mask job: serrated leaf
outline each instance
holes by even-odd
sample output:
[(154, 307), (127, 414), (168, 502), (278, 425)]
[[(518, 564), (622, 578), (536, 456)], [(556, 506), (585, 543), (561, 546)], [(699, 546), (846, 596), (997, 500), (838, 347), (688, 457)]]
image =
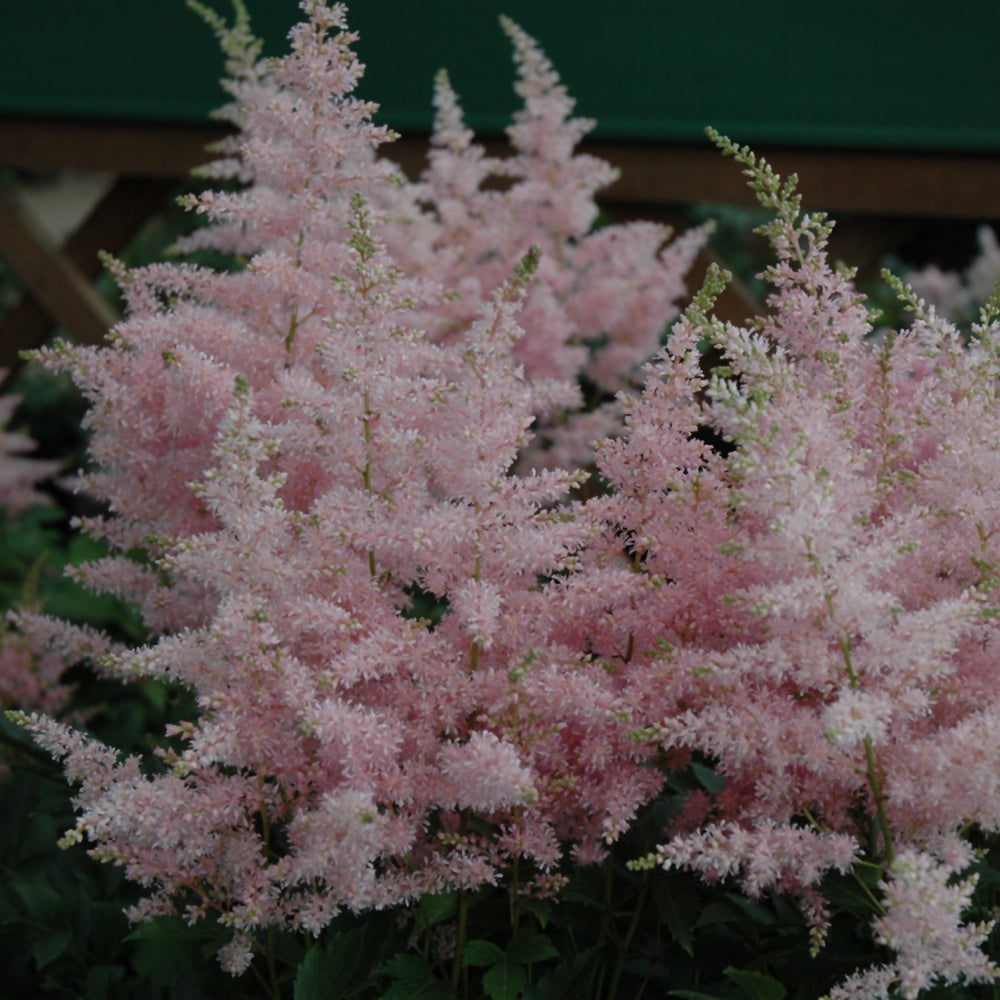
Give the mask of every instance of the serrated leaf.
[(874, 907), (873, 893), (866, 891), (863, 880), (861, 885), (851, 877), (826, 880), (823, 887), (823, 894), (832, 906), (856, 916), (868, 919)]
[[(681, 878), (674, 877), (668, 880), (658, 880), (654, 885), (653, 893), (659, 913), (674, 941), (691, 957), (694, 952), (694, 930), (701, 911), (702, 894)], [(675, 876), (680, 873), (670, 873)]]
[(453, 994), (445, 985), (437, 980), (430, 980), (419, 984), (400, 981), (396, 981), (380, 996), (379, 1000), (453, 1000)]
[(39, 937), (35, 942), (32, 950), (37, 968), (42, 969), (63, 955), (72, 939), (72, 931), (68, 928), (64, 928)]
[(696, 761), (692, 761), (690, 767), (692, 772), (698, 780), (699, 784), (710, 794), (715, 794), (721, 790), (725, 783), (725, 778), (721, 776), (711, 767)]
[(123, 965), (101, 965), (88, 970), (86, 977), (85, 994), (86, 1000), (109, 1000), (113, 997), (121, 996), (121, 988), (117, 986), (124, 978), (126, 970)]
[(535, 918), (542, 930), (544, 930), (550, 919), (553, 907), (551, 901), (531, 898), (527, 898), (519, 902), (519, 907), (522, 912), (529, 913)]
[(786, 990), (782, 983), (767, 974), (749, 970), (740, 970), (733, 967), (727, 967), (724, 971), (724, 975), (743, 990), (746, 994), (756, 1000), (785, 1000)]
[(433, 977), (433, 973), (428, 963), (421, 957), (401, 952), (393, 956), (386, 962), (381, 971), (396, 978), (404, 980), (418, 980), (429, 977)]
[(173, 986), (182, 972), (190, 966), (192, 957), (190, 949), (184, 944), (147, 941), (137, 941), (131, 956), (132, 964), (137, 972), (149, 978), (156, 989), (165, 989)]
[(738, 893), (727, 893), (727, 898), (736, 908), (740, 910), (755, 923), (764, 926), (773, 926), (776, 921), (773, 911), (767, 906), (763, 904)]
[(529, 964), (551, 958), (559, 958), (560, 954), (547, 936), (534, 931), (521, 930), (511, 940), (506, 950), (506, 958), (511, 961)]
[(694, 925), (695, 929), (722, 923), (731, 923), (744, 919), (741, 913), (733, 906), (725, 902), (712, 902), (705, 906), (701, 911)]
[(452, 892), (425, 896), (421, 899), (415, 922), (415, 928), (419, 933), (456, 916), (457, 911), (457, 893)]
[(466, 943), (462, 957), (462, 965), (467, 966), (477, 966), (490, 965), (504, 960), (505, 954), (503, 950), (494, 943), (481, 939), (474, 939)]
[(135, 928), (125, 939), (133, 944), (132, 963), (139, 973), (150, 978), (157, 989), (171, 988), (183, 976), (204, 961), (204, 953), (215, 953), (222, 936), (211, 926), (203, 924), (188, 926), (181, 918), (163, 916)]
[(299, 965), (296, 974), (293, 991), (294, 1000), (337, 1000), (345, 994), (356, 971), (364, 951), (363, 942), (365, 930), (361, 927), (344, 934), (335, 936), (323, 946), (313, 946)]
[(51, 755), (36, 745), (33, 737), (23, 728), (8, 718), (4, 712), (0, 712), (0, 742), (8, 745), (44, 763), (54, 770), (57, 765), (53, 763)]
[(526, 968), (520, 964), (505, 959), (489, 967), (483, 978), (483, 990), (491, 1000), (516, 1000), (521, 991), (527, 983), (528, 977)]
[(168, 943), (173, 942), (200, 942), (213, 936), (203, 924), (188, 925), (181, 917), (163, 916), (146, 923), (140, 924), (126, 936), (125, 941), (143, 941)]
[(381, 996), (380, 1000), (454, 1000), (451, 990), (435, 977), (432, 969), (425, 960), (417, 956), (398, 953), (383, 966), (382, 971), (396, 979)]
[(15, 884), (15, 890), (20, 898), (29, 916), (36, 922), (44, 926), (63, 923), (66, 918), (66, 902), (63, 896), (58, 892), (43, 877), (28, 881), (21, 881)]
[(313, 947), (299, 966), (296, 972), (293, 989), (294, 1000), (334, 1000), (339, 992), (339, 985), (335, 980), (336, 970), (329, 970), (323, 948)]
[(576, 1000), (585, 993), (578, 988), (578, 981), (585, 975), (592, 973), (603, 948), (599, 944), (584, 951), (572, 955), (562, 960), (555, 968), (526, 989), (521, 1000)]
[(694, 774), (686, 770), (672, 772), (668, 778), (665, 786), (667, 791), (679, 796), (684, 796), (699, 788), (700, 784), (695, 779)]

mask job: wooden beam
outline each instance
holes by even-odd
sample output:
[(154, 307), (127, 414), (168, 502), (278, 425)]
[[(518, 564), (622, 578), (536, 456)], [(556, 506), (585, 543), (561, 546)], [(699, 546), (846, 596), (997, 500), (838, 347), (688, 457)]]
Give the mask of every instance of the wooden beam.
[[(800, 147), (760, 147), (757, 151), (784, 177), (797, 172), (807, 208), (884, 216), (945, 217), (979, 220), (1000, 219), (1000, 155), (932, 151), (828, 149)], [(584, 140), (580, 149), (610, 162), (621, 170), (620, 180), (597, 195), (601, 203), (679, 205), (702, 203), (756, 204), (739, 165), (709, 144), (617, 143)], [(425, 160), (427, 139), (409, 136), (383, 148), (386, 156), (397, 161), (411, 177), (419, 173)], [(490, 154), (503, 156), (508, 146), (502, 142), (490, 141), (485, 144)]]
[[(1000, 218), (1000, 158), (997, 154), (898, 150), (831, 149), (811, 147), (761, 147), (757, 150), (784, 176), (797, 172), (807, 204), (823, 209), (864, 214), (926, 216), (978, 219)], [(105, 171), (148, 177), (184, 177), (194, 167), (212, 159), (205, 147), (228, 133), (221, 124), (152, 123), (0, 116), (0, 164), (21, 169), (67, 169)], [(623, 176), (600, 197), (609, 202), (652, 202), (675, 205), (709, 202), (747, 204), (753, 201), (739, 167), (709, 144), (584, 141), (581, 148), (620, 167)], [(384, 154), (400, 163), (411, 177), (418, 174), (426, 158), (427, 136), (410, 136), (383, 147)], [(490, 139), (483, 144), (502, 155), (507, 147), (503, 140)]]
[(220, 124), (148, 123), (82, 119), (28, 118), (0, 115), (0, 164), (15, 168), (33, 170), (72, 170), (102, 172), (107, 171), (141, 177), (183, 178), (196, 166), (209, 162), (214, 157), (204, 148), (226, 135), (229, 130)]
[[(88, 282), (97, 274), (96, 250), (118, 251), (162, 202), (168, 186), (213, 157), (205, 147), (227, 135), (227, 127), (218, 124), (154, 123), (0, 116), (0, 166), (30, 170), (114, 171), (122, 178), (61, 253), (10, 196), (0, 191), (0, 254), (10, 262), (33, 298), (14, 309), (0, 328), (0, 365), (16, 365), (18, 351), (41, 344), (55, 322), (81, 342), (98, 342), (115, 319), (111, 310)], [(882, 230), (896, 229), (904, 217), (947, 217), (979, 220), (1000, 219), (1000, 155), (919, 151), (763, 147), (758, 150), (784, 177), (797, 172), (807, 208), (874, 217)], [(582, 150), (606, 159), (621, 170), (621, 178), (597, 197), (619, 217), (656, 216), (672, 207), (701, 202), (753, 204), (740, 167), (708, 144), (622, 143), (585, 140)], [(382, 149), (415, 178), (426, 164), (427, 136), (410, 136)], [(746, 289), (733, 287), (722, 303), (735, 319), (754, 311), (755, 304)], [(508, 144), (498, 138), (485, 141), (488, 152), (504, 156)]]
[[(758, 151), (784, 177), (797, 173), (805, 205), (817, 209), (886, 216), (952, 217), (978, 220), (1000, 218), (1000, 156), (927, 152), (761, 147)], [(621, 178), (600, 197), (613, 201), (631, 202), (638, 201), (686, 204), (705, 202), (748, 204), (756, 202), (739, 165), (710, 146), (652, 146), (592, 143), (585, 148), (621, 168)]]
[[(122, 177), (105, 194), (78, 228), (68, 239), (61, 254), (86, 280), (93, 281), (101, 274), (102, 266), (98, 257), (99, 251), (120, 252), (135, 236), (148, 219), (161, 209), (176, 181), (165, 179), (146, 179)], [(47, 311), (29, 293), (6, 313), (0, 325), (0, 367), (15, 370), (21, 365), (20, 352), (41, 346), (50, 335), (55, 324)]]
[(81, 272), (64, 256), (34, 218), (23, 210), (12, 195), (0, 188), (0, 252), (12, 266), (24, 285), (55, 323), (64, 327), (81, 343), (98, 343), (117, 318), (111, 307), (96, 291)]

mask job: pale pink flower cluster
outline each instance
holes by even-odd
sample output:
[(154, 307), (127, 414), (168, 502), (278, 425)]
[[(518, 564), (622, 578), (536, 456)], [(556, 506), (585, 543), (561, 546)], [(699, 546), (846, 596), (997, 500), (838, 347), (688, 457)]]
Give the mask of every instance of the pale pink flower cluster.
[[(108, 515), (83, 522), (114, 554), (80, 570), (82, 581), (135, 602), (153, 636), (142, 649), (120, 649), (85, 629), (35, 621), (38, 633), (73, 657), (95, 659), (108, 676), (173, 680), (197, 694), (199, 716), (171, 728), (157, 775), (44, 716), (18, 716), (79, 782), (77, 838), (150, 891), (133, 918), (178, 911), (194, 922), (213, 910), (235, 933), (220, 959), (234, 973), (247, 967), (257, 927), (280, 925), (316, 934), (344, 908), (357, 911), (409, 901), (426, 892), (495, 882), (517, 857), (526, 859), (525, 879), (551, 871), (568, 849), (593, 859), (663, 783), (621, 721), (619, 699), (581, 643), (563, 636), (555, 619), (557, 579), (571, 573), (594, 528), (587, 514), (564, 506), (580, 475), (558, 471), (512, 474), (538, 417), (580, 404), (576, 378), (585, 370), (620, 385), (674, 315), (684, 266), (702, 234), (661, 255), (662, 232), (614, 226), (590, 238), (594, 189), (611, 178), (607, 167), (572, 152), (584, 125), (567, 117), (571, 104), (537, 46), (511, 24), (526, 107), (514, 126), (515, 156), (501, 170), (514, 183), (503, 193), (479, 187), (490, 173), (462, 174), (478, 153), (441, 126), (429, 174), (413, 186), (374, 151), (389, 135), (370, 121), (373, 107), (350, 96), (360, 73), (342, 6), (307, 0), (287, 57), (262, 61), (244, 22), (221, 32), (233, 75), (230, 116), (242, 131), (208, 173), (243, 180), (242, 188), (198, 195), (188, 205), (214, 222), (186, 244), (242, 253), (247, 267), (230, 272), (172, 263), (118, 271), (129, 312), (104, 348), (60, 347), (38, 355), (48, 366), (69, 371), (93, 404), (87, 419), (95, 468), (83, 485), (108, 503)], [(623, 304), (602, 306), (610, 368), (583, 346), (594, 332), (592, 280)], [(419, 615), (428, 604), (445, 613), (437, 624)]]
[[(970, 889), (947, 881), (970, 863), (958, 831), (1000, 832), (1000, 689), (995, 675), (1000, 559), (1000, 323), (988, 312), (968, 346), (950, 324), (921, 308), (912, 328), (876, 340), (862, 298), (826, 258), (830, 223), (802, 213), (792, 183), (732, 146), (776, 220), (765, 229), (776, 253), (768, 315), (743, 328), (710, 318), (715, 273), (645, 371), (642, 391), (620, 393), (625, 432), (600, 444), (597, 465), (613, 492), (584, 503), (569, 501), (578, 473), (512, 473), (542, 421), (578, 404), (576, 375), (619, 386), (670, 315), (693, 238), (672, 259), (648, 227), (612, 227), (587, 235), (604, 167), (572, 153), (584, 127), (539, 49), (511, 23), (525, 108), (512, 127), (515, 156), (499, 165), (472, 143), (446, 81), (438, 81), (438, 131), (429, 171), (413, 186), (374, 151), (387, 136), (350, 92), (360, 74), (341, 7), (308, 0), (288, 58), (262, 62), (244, 25), (225, 32), (241, 134), (216, 172), (248, 186), (190, 200), (214, 222), (194, 242), (247, 255), (242, 272), (162, 264), (120, 274), (130, 310), (108, 347), (45, 352), (48, 364), (69, 369), (92, 401), (94, 489), (111, 513), (86, 525), (119, 554), (83, 570), (84, 579), (136, 601), (155, 637), (143, 649), (115, 649), (87, 631), (49, 626), (49, 638), (95, 657), (110, 675), (172, 679), (197, 693), (200, 715), (172, 729), (157, 776), (44, 716), (19, 716), (80, 782), (78, 837), (150, 890), (133, 915), (218, 913), (235, 933), (221, 960), (234, 973), (246, 968), (266, 924), (317, 933), (339, 912), (403, 903), (425, 892), (495, 882), (520, 858), (529, 883), (556, 887), (564, 851), (595, 861), (663, 785), (663, 767), (709, 760), (724, 783), (717, 794), (695, 793), (647, 865), (687, 866), (711, 878), (736, 878), (751, 895), (774, 889), (799, 893), (819, 943), (828, 913), (821, 880), (863, 858), (886, 873), (874, 933), (897, 959), (844, 985), (840, 995), (874, 996), (995, 975), (980, 948), (986, 928), (962, 926)], [(707, 377), (698, 350), (707, 339), (725, 362)], [(582, 350), (596, 331), (608, 336), (604, 351)], [(511, 181), (506, 190), (483, 186), (493, 173)]]
[[(772, 888), (801, 893), (812, 919), (825, 919), (815, 896), (827, 871), (847, 872), (857, 857), (883, 867), (886, 915), (874, 922), (876, 938), (897, 953), (893, 968), (868, 973), (836, 996), (885, 996), (894, 982), (906, 997), (934, 982), (980, 981), (998, 974), (979, 949), (989, 928), (960, 925), (972, 888), (947, 886), (948, 876), (968, 865), (956, 837), (970, 825), (1000, 833), (1000, 690), (995, 669), (1000, 561), (1000, 327), (996, 308), (983, 316), (968, 346), (953, 325), (921, 309), (912, 328), (875, 339), (862, 298), (826, 258), (830, 222), (800, 213), (799, 196), (762, 162), (719, 137), (720, 146), (743, 162), (761, 201), (778, 216), (765, 229), (778, 258), (766, 275), (772, 286), (768, 314), (744, 328), (709, 317), (711, 297), (722, 281), (715, 275), (674, 329), (639, 398), (626, 400), (627, 434), (600, 447), (598, 464), (616, 492), (590, 506), (607, 523), (608, 550), (591, 546), (592, 571), (567, 580), (565, 590), (580, 630), (592, 619), (591, 648), (613, 671), (646, 737), (672, 754), (684, 748), (712, 761), (724, 783), (716, 796), (693, 795), (673, 834), (644, 864), (687, 866), (712, 879), (734, 876), (753, 896)], [(724, 364), (706, 377), (697, 362), (702, 337), (722, 352)]]
[[(58, 655), (48, 650), (42, 640), (19, 632), (5, 622), (0, 621), (0, 705), (5, 707), (36, 708), (51, 712), (57, 711), (65, 702), (69, 692), (67, 687), (58, 683), (66, 665)], [(54, 475), (60, 470), (60, 462), (30, 457), (37, 444), (26, 435), (6, 429), (19, 401), (19, 396), (5, 394), (0, 397), (0, 506), (14, 515), (33, 505), (50, 503), (49, 497), (37, 489), (38, 482)], [(6, 374), (0, 370), (0, 381)]]
[(45, 643), (36, 636), (22, 634), (4, 622), (0, 622), (0, 706), (39, 710), (54, 714), (64, 707), (70, 692), (70, 686), (60, 683), (66, 664), (61, 656), (47, 647)]
[(979, 310), (995, 292), (1000, 282), (1000, 246), (994, 228), (984, 225), (979, 228), (977, 234), (979, 252), (963, 273), (943, 269), (933, 264), (907, 275), (907, 280), (917, 294), (929, 305), (953, 322), (968, 322), (974, 319)]
[[(542, 252), (536, 279), (527, 290), (517, 324), (524, 333), (513, 346), (513, 357), (526, 376), (537, 440), (531, 456), (537, 466), (554, 467), (567, 455), (577, 463), (590, 459), (592, 441), (617, 425), (617, 408), (598, 408), (583, 415), (577, 376), (583, 372), (603, 390), (616, 392), (657, 348), (685, 293), (684, 276), (707, 237), (707, 227), (697, 228), (668, 244), (669, 229), (646, 221), (615, 224), (590, 232), (598, 214), (595, 193), (616, 180), (619, 171), (597, 158), (574, 150), (595, 122), (572, 116), (575, 103), (535, 41), (506, 17), (500, 22), (513, 43), (518, 80), (514, 88), (523, 103), (508, 131), (512, 155), (490, 157), (465, 125), (459, 100), (443, 70), (435, 80), (435, 121), (427, 167), (414, 184), (390, 160), (376, 155), (375, 146), (395, 137), (388, 129), (369, 125), (366, 134), (347, 138), (336, 128), (325, 98), (333, 86), (346, 95), (364, 69), (355, 60), (333, 76), (320, 72), (318, 36), (340, 24), (330, 7), (302, 4), (312, 23), (310, 42), (300, 25), (298, 61), (262, 62), (244, 24), (229, 32), (214, 18), (230, 57), (228, 85), (236, 101), (221, 114), (240, 127), (239, 136), (222, 147), (237, 156), (217, 161), (203, 173), (254, 183), (260, 220), (243, 210), (231, 215), (232, 196), (204, 196), (191, 204), (220, 225), (180, 242), (181, 250), (207, 244), (255, 256), (260, 268), (282, 220), (295, 229), (285, 235), (318, 253), (323, 242), (342, 240), (336, 216), (322, 206), (360, 191), (381, 216), (381, 234), (394, 260), (408, 276), (421, 278), (441, 292), (432, 302), (416, 302), (411, 322), (434, 343), (461, 343), (485, 302), (509, 277), (518, 261), (534, 246)], [(372, 114), (377, 106), (351, 100), (344, 103), (355, 114)], [(547, 457), (537, 444), (541, 439), (554, 453)]]
[[(444, 72), (435, 80), (437, 113), (429, 165), (415, 191), (419, 200), (431, 203), (437, 209), (425, 232), (432, 246), (435, 277), (458, 294), (448, 307), (428, 319), (434, 339), (458, 336), (474, 318), (482, 296), (503, 282), (520, 256), (533, 244), (542, 250), (539, 278), (529, 291), (518, 322), (526, 333), (513, 351), (531, 381), (573, 379), (582, 369), (602, 388), (617, 390), (633, 369), (659, 347), (664, 318), (685, 292), (683, 277), (707, 233), (699, 228), (665, 247), (668, 230), (648, 222), (633, 222), (590, 232), (598, 214), (594, 193), (616, 180), (619, 172), (594, 156), (573, 153), (577, 142), (595, 125), (591, 119), (571, 118), (574, 105), (552, 66), (533, 40), (507, 17), (500, 21), (513, 42), (519, 79), (515, 89), (524, 103), (508, 130), (514, 154), (506, 158), (488, 157), (463, 123), (459, 101)], [(410, 219), (399, 240), (413, 246)], [(503, 179), (503, 186), (483, 187), (492, 177)]]
[[(15, 513), (35, 504), (48, 503), (50, 498), (37, 490), (37, 483), (58, 473), (60, 465), (58, 461), (33, 458), (30, 454), (37, 444), (25, 434), (6, 429), (20, 400), (16, 395), (6, 393), (0, 396), (0, 506)], [(0, 383), (5, 378), (6, 372), (0, 368)]]
[(987, 958), (982, 949), (992, 925), (988, 923), (962, 925), (962, 914), (969, 906), (976, 881), (974, 875), (954, 882), (955, 867), (923, 852), (908, 849), (896, 857), (890, 868), (889, 878), (880, 885), (885, 897), (885, 913), (874, 921), (877, 942), (891, 947), (898, 955), (894, 964), (871, 969), (853, 976), (830, 994), (831, 999), (866, 996), (882, 997), (887, 979), (906, 1000), (914, 1000), (923, 991), (936, 985), (996, 981), (999, 973), (996, 964)]

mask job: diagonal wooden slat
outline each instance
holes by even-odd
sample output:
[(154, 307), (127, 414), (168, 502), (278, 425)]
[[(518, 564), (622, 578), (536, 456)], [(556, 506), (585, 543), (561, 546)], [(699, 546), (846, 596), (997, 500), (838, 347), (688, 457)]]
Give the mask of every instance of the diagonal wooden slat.
[[(60, 256), (87, 281), (92, 282), (102, 272), (98, 252), (102, 250), (117, 254), (131, 241), (142, 226), (163, 204), (176, 182), (170, 180), (123, 177), (118, 179), (67, 241)], [(8, 311), (0, 325), (0, 367), (15, 370), (20, 364), (20, 352), (40, 346), (48, 337), (56, 324), (50, 312), (30, 293)], [(67, 326), (68, 331), (78, 342), (83, 339)]]
[(68, 260), (35, 219), (21, 207), (10, 193), (0, 189), (0, 253), (6, 258), (30, 293), (54, 321), (73, 333), (74, 337), (88, 343), (98, 343), (117, 318), (113, 309), (96, 291), (84, 275)]

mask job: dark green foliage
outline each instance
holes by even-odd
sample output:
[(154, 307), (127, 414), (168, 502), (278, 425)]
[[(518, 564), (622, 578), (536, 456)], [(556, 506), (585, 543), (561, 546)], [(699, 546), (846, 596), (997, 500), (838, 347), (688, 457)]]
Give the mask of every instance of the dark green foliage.
[(127, 949), (122, 942), (129, 929), (121, 908), (130, 895), (118, 872), (93, 863), (80, 848), (62, 852), (55, 845), (61, 833), (73, 823), (68, 789), (54, 765), (33, 746), (24, 746), (25, 737), (3, 718), (2, 722), (3, 758), (11, 769), (0, 785), (0, 926), (6, 958), (0, 984), (0, 998), (84, 997), (95, 1000), (120, 996), (128, 975)]
[(547, 936), (534, 931), (519, 930), (514, 932), (505, 948), (487, 940), (477, 939), (470, 940), (464, 950), (463, 965), (485, 967), (482, 982), (483, 993), (491, 1000), (516, 1000), (530, 980), (530, 967), (534, 964), (548, 959), (559, 958), (560, 954)]

